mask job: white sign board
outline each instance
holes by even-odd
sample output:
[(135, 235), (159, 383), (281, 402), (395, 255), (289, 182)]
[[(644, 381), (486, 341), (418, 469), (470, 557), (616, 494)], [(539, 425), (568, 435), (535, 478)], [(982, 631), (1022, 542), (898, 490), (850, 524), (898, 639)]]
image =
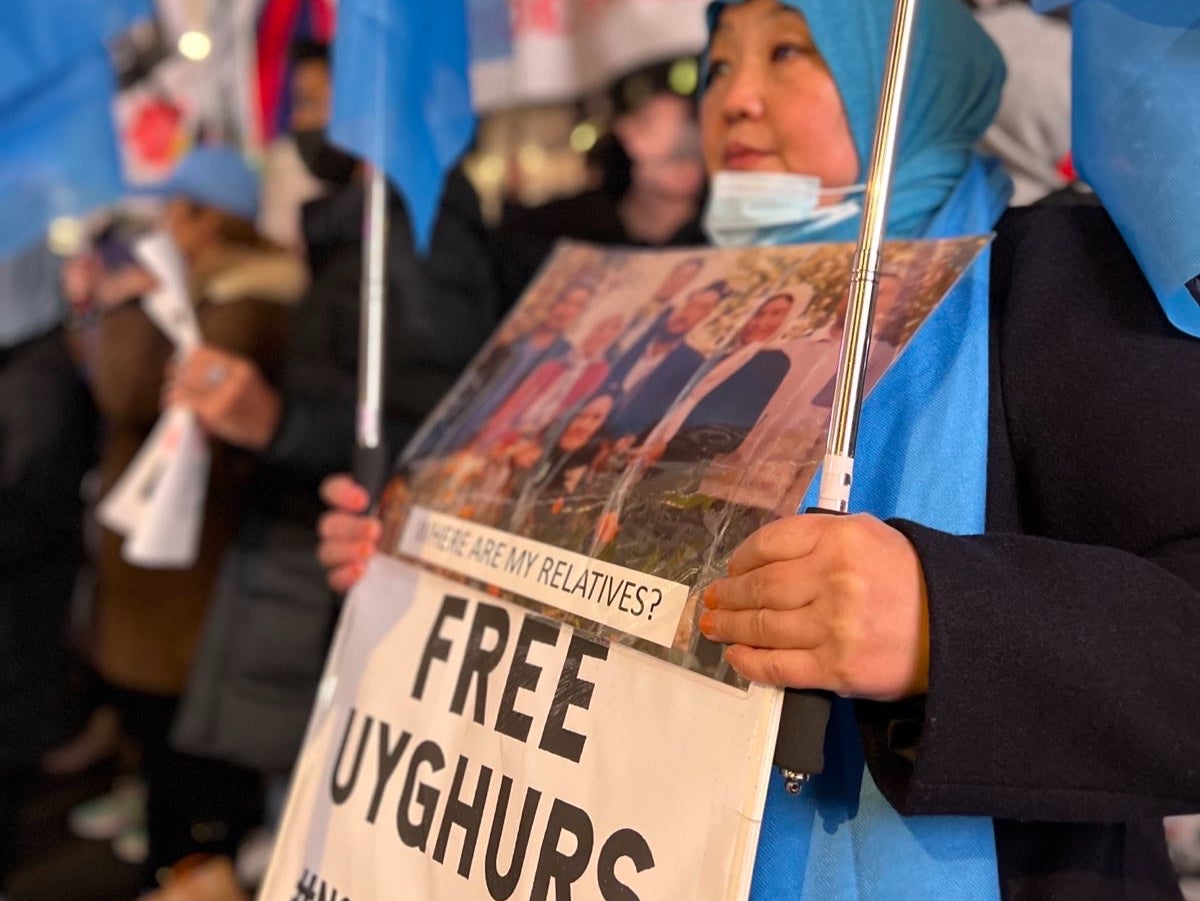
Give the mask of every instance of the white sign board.
[[(570, 899), (737, 899), (748, 892), (780, 693), (767, 689), (738, 690), (619, 645), (605, 646), (518, 607), (395, 559), (377, 557), (347, 603), (271, 865), (259, 901), (321, 898), (360, 901), (405, 898), (469, 901)], [(674, 685), (669, 700), (662, 695), (664, 679)]]

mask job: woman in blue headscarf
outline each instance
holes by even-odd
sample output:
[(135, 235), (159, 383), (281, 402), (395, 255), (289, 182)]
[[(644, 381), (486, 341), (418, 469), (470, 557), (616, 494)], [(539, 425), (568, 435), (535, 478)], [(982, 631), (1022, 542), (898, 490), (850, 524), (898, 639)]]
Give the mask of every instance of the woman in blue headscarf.
[[(891, 20), (891, 3), (874, 0), (751, 0), (709, 6), (711, 36), (701, 117), (705, 160), (715, 179), (705, 224), (717, 243), (785, 243), (853, 240), (858, 233), (860, 197), (873, 138)], [(903, 820), (864, 773), (863, 756), (849, 705), (839, 704), (831, 721), (828, 771), (798, 797), (788, 796), (778, 778), (772, 787), (756, 867), (754, 898), (875, 899), (938, 898), (944, 885), (956, 885), (956, 898), (996, 898), (998, 882), (991, 822), (982, 818)], [(859, 437), (855, 506), (880, 518), (903, 516), (952, 533), (980, 533), (984, 527), (987, 451), (988, 284), (986, 255), (937, 312), (872, 394)], [(919, 14), (913, 49), (913, 67), (888, 223), (889, 238), (940, 237), (989, 232), (1008, 204), (1012, 184), (995, 162), (982, 159), (973, 150), (997, 110), (1005, 72), (999, 52), (957, 0), (927, 0)], [(748, 642), (729, 651), (730, 663), (758, 681), (803, 685), (807, 673), (770, 673), (756, 666), (765, 649), (752, 647), (743, 629), (754, 613), (729, 608), (748, 605), (744, 589), (769, 562), (756, 550), (765, 536), (784, 534), (800, 553), (806, 532), (820, 533), (823, 545), (843, 534), (845, 522), (799, 517), (762, 532), (736, 554), (731, 568), (739, 577), (714, 586), (701, 628), (716, 641)], [(898, 574), (919, 575), (920, 563), (904, 535), (873, 519), (859, 528), (878, 550), (874, 581), (892, 588)], [(890, 698), (922, 692), (916, 666), (905, 658), (885, 672), (872, 669), (858, 694)], [(815, 621), (799, 590), (769, 615), (778, 622), (775, 644), (791, 638), (808, 651), (818, 635), (795, 635), (793, 621), (805, 632)], [(922, 622), (918, 604), (898, 612), (896, 641), (907, 649), (920, 646)], [(796, 198), (790, 214), (777, 199), (766, 207), (778, 216), (753, 227), (764, 202), (782, 195)], [(813, 573), (801, 569), (788, 587), (813, 581)]]
[[(753, 681), (840, 694), (827, 736), (826, 771), (793, 797), (776, 778), (769, 793), (756, 864), (753, 899), (812, 901), (1179, 901), (1166, 853), (1160, 818), (1200, 808), (1200, 676), (1193, 662), (1200, 631), (1200, 479), (1193, 478), (1200, 391), (1162, 391), (1164, 381), (1200, 384), (1200, 345), (1174, 330), (1109, 217), (1099, 208), (1033, 208), (1006, 213), (1008, 179), (972, 150), (996, 110), (1004, 71), (996, 50), (955, 0), (923, 0), (917, 25), (910, 90), (888, 227), (889, 237), (935, 237), (998, 232), (990, 262), (981, 260), (932, 316), (867, 400), (859, 436), (853, 517), (794, 516), (763, 527), (732, 555), (729, 576), (708, 589), (700, 628), (727, 648), (730, 663)], [(705, 226), (720, 244), (853, 240), (881, 82), (892, 4), (886, 0), (750, 0), (711, 5), (707, 87), (701, 112), (705, 159), (714, 180)], [(340, 511), (324, 518), (321, 555), (334, 585), (344, 589), (359, 575), (378, 523)], [(325, 494), (344, 511), (366, 509), (366, 495), (343, 481)]]
[[(891, 21), (891, 3), (800, 0), (784, 3), (755, 0), (743, 3), (712, 2), (708, 13), (712, 37), (706, 61), (707, 81), (701, 109), (704, 159), (714, 183), (707, 224), (719, 233), (723, 186), (736, 193), (745, 173), (782, 173), (821, 180), (823, 210), (799, 225), (792, 214), (789, 223), (759, 232), (751, 243), (794, 243), (819, 240), (855, 240), (859, 229), (856, 216), (838, 216), (835, 224), (823, 225), (827, 207), (849, 211), (862, 191), (873, 140)], [(915, 31), (910, 82), (888, 223), (888, 237), (914, 238), (987, 231), (1007, 206), (1012, 184), (996, 165), (979, 157), (974, 149), (998, 109), (1006, 71), (998, 50), (959, 3), (942, 0), (924, 5)]]
[[(1200, 486), (1183, 474), (1196, 457), (1196, 395), (1163, 397), (1155, 371), (1200, 378), (1200, 346), (1175, 333), (1103, 210), (1046, 208), (1013, 212), (1000, 221), (992, 266), (980, 265), (952, 292), (864, 407), (855, 481), (856, 517), (795, 516), (767, 525), (734, 552), (728, 577), (707, 589), (701, 627), (738, 671), (755, 681), (842, 695), (827, 735), (826, 771), (795, 797), (772, 784), (756, 864), (753, 899), (887, 899), (1179, 899), (1162, 836), (1161, 816), (1200, 808), (1197, 719), (1200, 684), (1190, 660), (1200, 626)], [(753, 0), (710, 5), (709, 79), (701, 115), (706, 163), (715, 174), (707, 225), (719, 242), (764, 243), (851, 239), (858, 229), (856, 198), (870, 147), (892, 4), (884, 0)], [(1006, 178), (972, 151), (996, 107), (1004, 71), (994, 48), (954, 0), (925, 0), (918, 21), (910, 92), (888, 229), (889, 237), (934, 237), (990, 231), (1007, 201)], [(759, 190), (794, 198), (801, 215), (788, 222)]]

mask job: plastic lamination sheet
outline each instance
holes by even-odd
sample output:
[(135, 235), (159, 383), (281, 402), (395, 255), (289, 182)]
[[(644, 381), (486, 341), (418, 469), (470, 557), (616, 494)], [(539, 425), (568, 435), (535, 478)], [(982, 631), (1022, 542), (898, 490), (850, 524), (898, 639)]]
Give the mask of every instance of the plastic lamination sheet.
[[(737, 682), (720, 653), (696, 631), (698, 589), (723, 571), (731, 552), (760, 525), (796, 510), (824, 454), (840, 345), (853, 245), (813, 245), (772, 249), (647, 252), (565, 244), (403, 455), (400, 474), (385, 497), (386, 548), (506, 591), (517, 600), (604, 639), (620, 641), (714, 678)], [(877, 305), (867, 385), (876, 382), (979, 251), (985, 238), (947, 242), (916, 241), (889, 245)], [(412, 510), (419, 510), (419, 527), (407, 521)]]

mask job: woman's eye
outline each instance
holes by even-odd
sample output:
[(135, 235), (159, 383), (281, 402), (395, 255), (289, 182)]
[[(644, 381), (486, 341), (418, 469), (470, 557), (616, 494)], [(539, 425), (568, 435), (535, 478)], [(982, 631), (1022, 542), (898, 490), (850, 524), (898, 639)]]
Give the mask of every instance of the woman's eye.
[(771, 52), (771, 57), (772, 61), (783, 61), (808, 56), (814, 51), (813, 47), (805, 45), (793, 43), (776, 45)]
[(710, 59), (705, 84), (710, 85), (717, 77), (724, 76), (729, 71), (730, 65), (726, 60)]
[(730, 64), (724, 60), (714, 60), (710, 59), (708, 62), (708, 74), (704, 78), (704, 87), (712, 84), (716, 79), (726, 76), (730, 70)]

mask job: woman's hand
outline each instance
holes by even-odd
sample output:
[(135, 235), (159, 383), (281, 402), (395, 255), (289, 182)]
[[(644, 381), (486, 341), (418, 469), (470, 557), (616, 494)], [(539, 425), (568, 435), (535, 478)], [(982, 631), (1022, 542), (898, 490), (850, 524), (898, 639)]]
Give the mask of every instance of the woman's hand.
[(330, 508), (319, 520), (317, 558), (327, 572), (327, 583), (337, 592), (346, 592), (362, 577), (368, 559), (377, 550), (382, 528), (379, 520), (366, 514), (370, 501), (367, 491), (347, 475), (336, 475), (325, 479), (320, 488), (320, 496)]
[(203, 344), (191, 352), (172, 375), (165, 397), (166, 404), (180, 404), (194, 411), (199, 421), (209, 433), (231, 444), (257, 451), (265, 449), (275, 435), (282, 413), (282, 399), (278, 392), (268, 384), (256, 366), (249, 360)]
[(96, 290), (104, 271), (103, 263), (96, 253), (85, 253), (66, 260), (63, 264), (61, 272), (61, 287), (63, 295), (76, 315), (85, 315), (90, 309)]
[(928, 685), (929, 653), (928, 607), (923, 571), (915, 549), (901, 533), (869, 515), (834, 516), (816, 514), (790, 517), (773, 522), (756, 531), (732, 554), (728, 577), (710, 584), (703, 597), (708, 610), (700, 617), (700, 630), (711, 640), (730, 645), (724, 654), (730, 665), (751, 681), (781, 686), (830, 690), (842, 696), (891, 701), (926, 692)]
[(127, 302), (145, 295), (157, 287), (158, 281), (151, 273), (135, 264), (129, 264), (114, 270), (101, 272), (94, 284), (93, 298), (99, 308), (106, 311), (113, 309)]

